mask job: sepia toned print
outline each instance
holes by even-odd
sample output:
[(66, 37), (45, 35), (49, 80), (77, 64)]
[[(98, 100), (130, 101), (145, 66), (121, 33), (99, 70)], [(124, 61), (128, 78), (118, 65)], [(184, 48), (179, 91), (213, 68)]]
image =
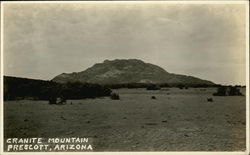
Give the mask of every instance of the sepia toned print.
[(3, 87), (3, 153), (12, 152), (165, 152), (175, 151), (247, 152), (247, 121), (248, 71), (247, 45), (248, 35), (247, 17), (248, 9), (247, 2), (184, 2), (137, 2), (133, 1), (121, 2), (103, 2), (98, 2), (5, 2), (1, 4), (2, 16), (2, 28)]

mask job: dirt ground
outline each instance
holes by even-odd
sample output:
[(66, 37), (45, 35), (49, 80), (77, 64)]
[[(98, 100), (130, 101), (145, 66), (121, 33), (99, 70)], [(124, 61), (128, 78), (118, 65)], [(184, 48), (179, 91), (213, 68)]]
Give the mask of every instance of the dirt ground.
[[(94, 151), (244, 151), (246, 146), (246, 96), (236, 96), (216, 97), (211, 94), (217, 90), (214, 88), (191, 88), (187, 89), (169, 88), (164, 90), (148, 91), (145, 89), (125, 89), (113, 90), (120, 94), (120, 100), (112, 100), (108, 97), (95, 99), (75, 100), (68, 100), (66, 105), (49, 105), (47, 101), (34, 101), (30, 100), (10, 101), (4, 103), (4, 138), (17, 137), (21, 138), (28, 137), (89, 137), (93, 138), (93, 145)], [(213, 97), (213, 102), (206, 102), (209, 97)], [(155, 95), (156, 99), (150, 97)], [(245, 89), (241, 90), (245, 93)]]

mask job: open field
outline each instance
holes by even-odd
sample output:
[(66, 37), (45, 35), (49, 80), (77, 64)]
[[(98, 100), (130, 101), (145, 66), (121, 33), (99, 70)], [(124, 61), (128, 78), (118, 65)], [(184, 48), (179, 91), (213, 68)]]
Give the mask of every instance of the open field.
[[(246, 105), (245, 96), (226, 96), (222, 97), (212, 96), (212, 93), (217, 90), (214, 88), (191, 88), (187, 89), (169, 88), (166, 90), (148, 91), (144, 89), (119, 89), (114, 91), (119, 93), (121, 100), (112, 100), (108, 97), (95, 99), (75, 100), (68, 100), (66, 105), (49, 105), (47, 101), (34, 101), (30, 100), (10, 101), (5, 102), (4, 107), (4, 138), (15, 137), (93, 137), (93, 143), (94, 151), (244, 151), (246, 146)], [(206, 102), (209, 97), (213, 98), (214, 102)], [(154, 95), (157, 99), (150, 99)], [(241, 90), (245, 95), (245, 89)]]

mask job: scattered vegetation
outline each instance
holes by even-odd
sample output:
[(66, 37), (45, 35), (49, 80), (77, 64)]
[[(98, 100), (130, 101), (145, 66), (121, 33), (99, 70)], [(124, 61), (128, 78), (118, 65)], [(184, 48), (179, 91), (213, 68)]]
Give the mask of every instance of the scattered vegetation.
[(50, 97), (49, 100), (49, 104), (56, 104), (56, 97)]
[(213, 102), (213, 98), (207, 98), (208, 103), (209, 102)]
[(111, 90), (106, 87), (96, 84), (83, 83), (77, 82), (73, 82), (75, 83), (67, 83), (62, 85), (61, 94), (60, 92), (61, 96), (62, 96), (67, 99), (76, 99), (93, 98), (107, 96), (109, 96), (111, 92)]
[(52, 81), (36, 80), (32, 79), (12, 77), (4, 76), (4, 100), (32, 99), (35, 100), (48, 100), (50, 104), (57, 104), (57, 98), (62, 98), (66, 101), (68, 99), (76, 99), (93, 98), (106, 96), (110, 96), (115, 99), (119, 99), (119, 94), (111, 95), (111, 89), (126, 88), (145, 88), (148, 90), (159, 90), (163, 87), (178, 87), (181, 89), (187, 89), (190, 87), (204, 87), (202, 88), (218, 86), (218, 91), (212, 95), (219, 96), (235, 96), (242, 95), (239, 89), (240, 88), (245, 86), (238, 86), (240, 85), (235, 86), (207, 85), (201, 84), (203, 85), (197, 85), (191, 84), (187, 85), (179, 84), (166, 84), (168, 83), (161, 84), (139, 83), (120, 84), (104, 85), (86, 83), (74, 82), (63, 84), (56, 83)]
[(184, 87), (184, 85), (179, 85), (177, 86), (179, 89), (183, 89)]
[(180, 88), (180, 87), (187, 89), (190, 87), (197, 88), (204, 88), (213, 87), (217, 87), (218, 85), (199, 84), (184, 84), (186, 85), (182, 84), (172, 83), (171, 84), (165, 83), (158, 84), (146, 83), (125, 83), (121, 84), (106, 84), (105, 86), (111, 89), (127, 88), (131, 89), (129, 88), (140, 88), (157, 87), (163, 88), (170, 87), (175, 87)]
[(152, 84), (153, 85), (150, 85), (145, 89), (150, 90), (160, 90), (162, 88), (160, 86)]
[(151, 96), (151, 99), (156, 99), (156, 97), (155, 96)]
[(229, 96), (243, 96), (243, 94), (239, 91), (241, 90), (236, 87), (230, 87), (229, 92)]
[(212, 95), (217, 96), (240, 96), (244, 95), (240, 92), (240, 89), (239, 89), (235, 86), (236, 87), (232, 86), (221, 86), (217, 88), (217, 92)]
[(190, 87), (188, 85), (184, 85), (180, 84), (176, 86), (180, 89), (188, 89)]
[(57, 83), (50, 81), (36, 80), (23, 78), (9, 77), (4, 77), (4, 100), (8, 100), (27, 99), (27, 98), (37, 100), (48, 100), (50, 104), (56, 104), (59, 97), (63, 100), (61, 101), (64, 102), (68, 99), (76, 99), (93, 98), (106, 96), (110, 96), (111, 90), (107, 87), (96, 84), (82, 83), (78, 82), (62, 84)]
[(111, 89), (127, 88), (131, 89), (134, 88), (145, 88), (149, 85), (148, 84), (140, 83), (125, 83), (123, 84), (106, 84), (105, 86)]
[(119, 94), (115, 93), (111, 93), (110, 98), (114, 100), (119, 100), (120, 99)]

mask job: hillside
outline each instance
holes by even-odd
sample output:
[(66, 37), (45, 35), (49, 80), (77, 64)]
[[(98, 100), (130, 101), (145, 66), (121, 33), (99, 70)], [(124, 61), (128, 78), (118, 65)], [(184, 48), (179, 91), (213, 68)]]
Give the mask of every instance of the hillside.
[(52, 79), (52, 81), (60, 83), (74, 82), (78, 81), (83, 83), (87, 82), (87, 83), (110, 84), (114, 84), (137, 83), (144, 83), (161, 84), (166, 83), (170, 85), (214, 85), (214, 83), (210, 81), (200, 79), (195, 77), (175, 74), (167, 72), (167, 71), (160, 67), (149, 63), (146, 63), (140, 60), (134, 59), (117, 59), (112, 61), (106, 60), (102, 63), (98, 63), (89, 68), (84, 71), (80, 72), (68, 73), (63, 73), (59, 75)]
[(38, 80), (25, 78), (6, 76), (4, 76), (4, 100), (14, 100), (25, 99), (44, 100), (48, 100), (51, 98), (62, 97), (62, 96), (68, 99), (75, 99), (94, 98), (98, 97), (109, 96), (111, 92), (109, 88), (96, 84), (79, 83), (75, 82), (76, 83), (70, 83), (62, 84), (51, 81)]

